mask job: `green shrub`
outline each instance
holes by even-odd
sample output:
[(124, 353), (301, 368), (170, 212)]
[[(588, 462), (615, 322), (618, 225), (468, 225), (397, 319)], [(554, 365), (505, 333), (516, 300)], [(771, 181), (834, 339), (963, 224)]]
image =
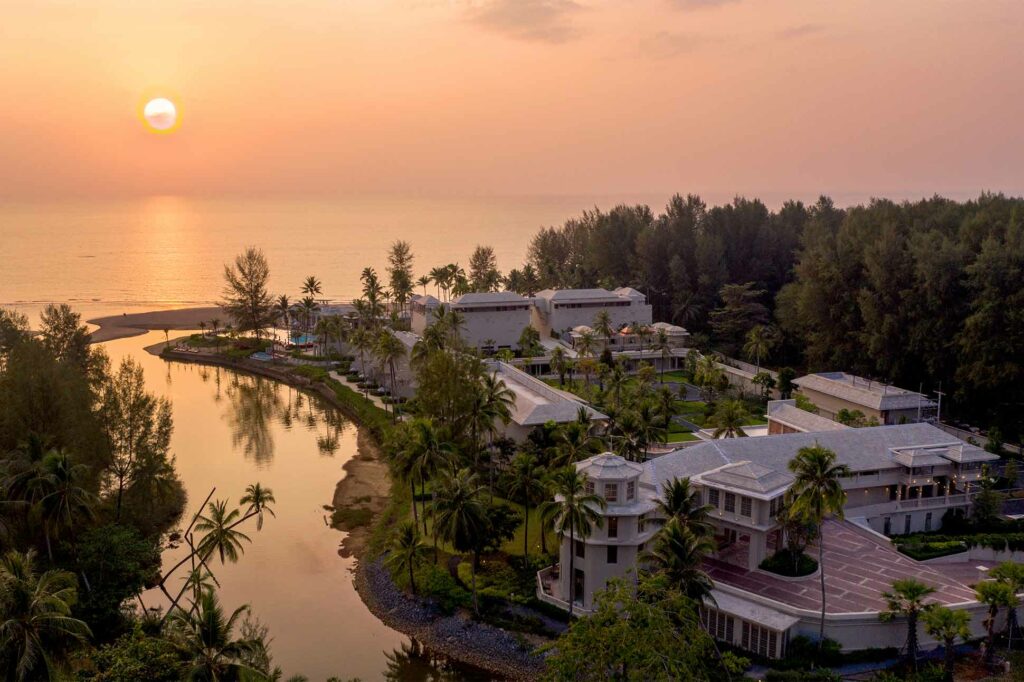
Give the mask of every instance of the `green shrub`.
[(897, 545), (900, 552), (918, 561), (922, 561), (943, 556), (964, 552), (967, 548), (963, 541), (955, 540), (950, 541), (909, 543)]
[(300, 365), (295, 367), (291, 370), (293, 374), (307, 378), (314, 382), (326, 380), (329, 376), (328, 370), (322, 367), (310, 365)]
[(790, 577), (800, 577), (812, 574), (817, 570), (818, 564), (813, 558), (803, 553), (795, 558), (788, 548), (784, 548), (761, 562), (758, 568), (780, 575)]
[(370, 509), (359, 507), (345, 507), (343, 508), (336, 508), (332, 513), (332, 525), (344, 530), (348, 530), (369, 525), (373, 519), (373, 513)]
[[(439, 566), (430, 563), (422, 566), (416, 571), (417, 586), (421, 595), (433, 599), (444, 612), (451, 613), (460, 607), (467, 608), (472, 606), (472, 595), (466, 590), (457, 584), (448, 571)], [(401, 579), (396, 575), (396, 583)]]
[(825, 669), (819, 669), (815, 670), (768, 670), (764, 678), (768, 682), (838, 682), (842, 679), (840, 675), (831, 670)]

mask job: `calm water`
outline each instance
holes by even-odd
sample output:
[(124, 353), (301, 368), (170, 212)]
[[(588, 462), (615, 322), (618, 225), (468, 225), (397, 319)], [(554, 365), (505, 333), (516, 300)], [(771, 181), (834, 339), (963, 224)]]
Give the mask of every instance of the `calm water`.
[(359, 294), (359, 274), (367, 264), (383, 271), (388, 246), (397, 239), (408, 240), (414, 248), (416, 276), (449, 261), (465, 264), (477, 243), (494, 247), (502, 271), (522, 265), (530, 237), (542, 226), (563, 224), (564, 220), (596, 205), (606, 209), (622, 202), (642, 202), (661, 207), (668, 197), (654, 196), (486, 199), (441, 199), (373, 197), (326, 201), (296, 200), (204, 200), (164, 197), (108, 202), (50, 203), (0, 203), (0, 306), (15, 306), (33, 314), (43, 301), (71, 302), (87, 316), (214, 302), (221, 294), (223, 265), (249, 244), (264, 248), (272, 268), (271, 291), (296, 295), (304, 275), (315, 274), (323, 281), (325, 297), (352, 298)]
[[(410, 646), (408, 638), (382, 624), (366, 608), (351, 583), (355, 560), (338, 555), (343, 533), (329, 528), (323, 505), (332, 503), (335, 484), (345, 476), (342, 466), (356, 453), (356, 428), (328, 405), (283, 385), (223, 369), (165, 362), (142, 349), (163, 339), (159, 331), (103, 344), (115, 364), (128, 354), (144, 365), (149, 390), (172, 400), (175, 425), (172, 446), (178, 470), (189, 494), (188, 520), (214, 486), (216, 498), (228, 498), (234, 506), (248, 483), (258, 481), (274, 491), (276, 517), (267, 517), (262, 531), (256, 532), (254, 524), (243, 529), (252, 539), (238, 564), (212, 565), (221, 586), (220, 597), (230, 609), (249, 602), (255, 615), (271, 629), (274, 660), (288, 675), (301, 673), (319, 682), (331, 675), (368, 681), (386, 678), (411, 681), (436, 679), (423, 659), (404, 655)], [(472, 670), (458, 669), (445, 679), (472, 680), (485, 678)], [(184, 557), (184, 548), (164, 552), (165, 567)], [(147, 604), (161, 603), (159, 593), (148, 595)]]

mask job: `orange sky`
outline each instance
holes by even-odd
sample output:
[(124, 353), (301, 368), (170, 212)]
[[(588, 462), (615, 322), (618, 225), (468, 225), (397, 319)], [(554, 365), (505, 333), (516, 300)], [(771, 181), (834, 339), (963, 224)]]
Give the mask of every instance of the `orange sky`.
[[(1024, 193), (1024, 46), (1024, 2), (991, 0), (156, 0), (4, 0), (0, 28), (0, 196), (269, 193), (581, 194), (684, 191), (805, 194), (857, 192), (883, 194), (997, 191)], [(184, 115), (179, 131), (166, 137), (147, 133), (136, 117), (141, 99), (158, 93), (174, 99)]]

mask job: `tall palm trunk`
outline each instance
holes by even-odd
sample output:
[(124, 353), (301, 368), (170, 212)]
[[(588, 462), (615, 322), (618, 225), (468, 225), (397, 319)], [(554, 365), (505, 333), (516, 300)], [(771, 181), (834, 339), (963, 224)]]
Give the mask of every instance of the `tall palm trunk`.
[(524, 559), (528, 559), (529, 554), (528, 551), (528, 542), (529, 520), (529, 500), (527, 496), (524, 500)]
[(569, 559), (569, 574), (568, 578), (569, 584), (569, 616), (572, 617), (574, 604), (574, 589), (575, 585), (574, 574), (574, 563), (575, 549), (574, 530), (572, 522), (570, 522), (570, 536)]
[(422, 521), (424, 534), (428, 533), (427, 532), (427, 524), (425, 502), (425, 478), (421, 476), (421, 484), (420, 488), (421, 492), (421, 503), (423, 507)]
[(414, 517), (414, 526), (419, 526), (419, 520), (416, 505), (415, 483), (414, 479), (410, 478), (410, 485), (412, 508), (413, 513)]
[(477, 565), (479, 562), (479, 550), (474, 550), (473, 557), (473, 561), (471, 566), (472, 586), (474, 611), (476, 615), (479, 615), (479, 610), (477, 588), (476, 581)]
[(944, 662), (944, 678), (946, 682), (954, 682), (955, 656), (954, 648), (955, 642), (955, 638), (948, 638), (944, 640), (944, 645), (945, 649), (944, 654), (945, 659)]
[(824, 543), (822, 534), (823, 524), (818, 524), (819, 561), (820, 584), (821, 598), (821, 618), (819, 632), (819, 640), (818, 644), (819, 650), (823, 650), (824, 642), (824, 630), (826, 606), (825, 572), (823, 562), (823, 545)]

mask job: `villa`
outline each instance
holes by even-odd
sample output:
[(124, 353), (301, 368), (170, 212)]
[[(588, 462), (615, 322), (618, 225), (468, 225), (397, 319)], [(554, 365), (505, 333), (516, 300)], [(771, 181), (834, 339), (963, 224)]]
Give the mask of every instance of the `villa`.
[(800, 377), (793, 382), (800, 390), (818, 409), (821, 416), (834, 419), (840, 410), (859, 410), (869, 419), (873, 418), (881, 424), (895, 424), (911, 422), (930, 421), (936, 417), (937, 403), (920, 393), (869, 380), (843, 372), (821, 372)]
[(535, 295), (531, 323), (542, 337), (561, 336), (582, 325), (592, 325), (599, 311), (604, 310), (608, 312), (613, 328), (617, 330), (633, 323), (650, 325), (652, 321), (652, 309), (643, 293), (628, 287), (621, 287), (612, 291), (598, 288), (584, 289), (542, 290)]
[[(763, 560), (785, 545), (777, 515), (794, 480), (787, 465), (802, 447), (818, 444), (833, 451), (852, 473), (841, 482), (848, 496), (844, 519), (826, 521), (822, 537), (826, 566), (826, 635), (850, 650), (901, 642), (906, 625), (880, 622), (877, 614), (886, 608), (882, 594), (896, 578), (914, 577), (937, 588), (935, 598), (944, 604), (972, 611), (972, 630), (980, 633), (983, 607), (975, 602), (970, 584), (979, 581), (993, 562), (919, 563), (897, 552), (886, 536), (940, 528), (945, 511), (968, 508), (983, 464), (998, 458), (977, 447), (955, 440), (932, 425), (922, 423), (812, 432), (796, 432), (770, 437), (711, 441), (664, 455), (640, 464), (607, 452), (577, 463), (577, 469), (587, 477), (587, 489), (604, 498), (603, 523), (584, 538), (561, 538), (559, 564), (538, 573), (538, 598), (567, 609), (571, 582), (574, 605), (582, 614), (592, 610), (594, 594), (613, 577), (627, 577), (643, 565), (643, 554), (661, 526), (655, 506), (666, 485), (676, 478), (687, 478), (711, 507), (717, 552), (704, 563), (715, 584), (714, 601), (701, 607), (705, 625), (715, 637), (768, 657), (783, 657), (790, 638), (797, 635), (816, 637), (821, 619), (818, 573), (797, 579), (784, 577), (758, 568)], [(574, 571), (569, 576), (570, 553), (574, 553)]]
[(535, 428), (549, 422), (562, 424), (578, 420), (581, 410), (586, 413), (592, 424), (599, 427), (607, 421), (607, 416), (597, 411), (571, 393), (557, 389), (523, 372), (509, 364), (499, 361), (490, 361), (489, 368), (505, 385), (514, 395), (514, 403), (511, 412), (511, 421), (506, 425), (501, 425), (500, 429), (503, 435), (517, 442), (523, 442)]
[(469, 293), (457, 297), (449, 303), (443, 303), (431, 295), (413, 297), (411, 309), (411, 329), (420, 336), (433, 322), (436, 309), (443, 307), (459, 312), (463, 318), (461, 336), (467, 345), (487, 352), (516, 347), (524, 328), (530, 326), (532, 305), (530, 300), (514, 292), (493, 292)]
[(768, 401), (766, 413), (768, 424), (768, 435), (845, 430), (851, 427), (802, 409), (796, 406), (796, 399)]

